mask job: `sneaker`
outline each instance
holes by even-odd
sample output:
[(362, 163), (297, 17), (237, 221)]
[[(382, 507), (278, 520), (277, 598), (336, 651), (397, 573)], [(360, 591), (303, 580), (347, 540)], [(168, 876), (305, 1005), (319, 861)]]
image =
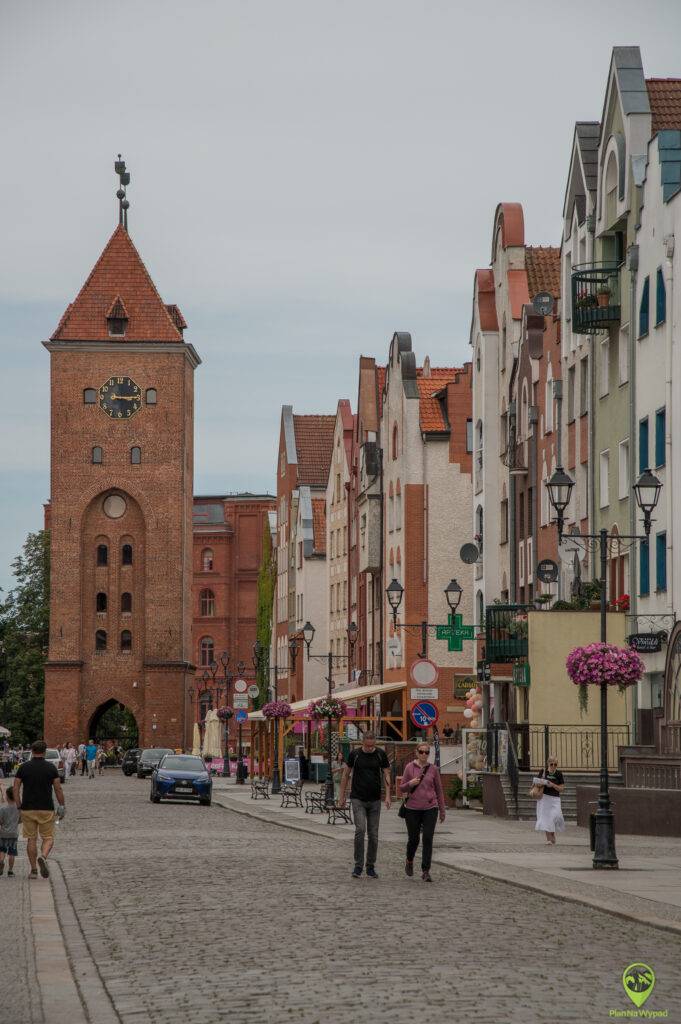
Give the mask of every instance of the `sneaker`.
[(405, 864), (405, 872), (408, 877), (413, 877), (414, 871), (413, 861), (407, 860)]
[(363, 871), (362, 867), (356, 866), (355, 866), (352, 872), (352, 873), (351, 877), (356, 878), (362, 877), (361, 876)]
[(40, 874), (42, 878), (48, 878), (50, 873), (46, 861), (45, 857), (39, 856), (37, 859)]
[(38, 875), (38, 873), (37, 869), (31, 869), (29, 873), (29, 879), (37, 879)]
[(432, 879), (429, 871), (425, 869), (422, 873), (422, 880), (425, 882), (432, 882)]
[(14, 877), (14, 871), (12, 870), (8, 870), (8, 877)]
[(377, 878), (379, 877), (373, 866), (371, 867), (367, 867), (366, 871), (367, 877), (374, 878), (378, 879)]

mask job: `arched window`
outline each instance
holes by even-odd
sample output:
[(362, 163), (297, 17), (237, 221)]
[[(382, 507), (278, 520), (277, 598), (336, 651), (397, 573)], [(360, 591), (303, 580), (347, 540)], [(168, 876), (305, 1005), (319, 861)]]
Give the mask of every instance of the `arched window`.
[(393, 427), (392, 438), (392, 460), (397, 460), (398, 456), (398, 428), (396, 422)]
[(155, 388), (150, 388), (146, 390), (145, 400), (147, 405), (157, 405), (157, 392)]
[(214, 642), (212, 637), (203, 637), (200, 642), (199, 655), (199, 662), (201, 666), (210, 666), (214, 659)]
[(122, 545), (121, 554), (121, 565), (133, 565), (133, 548), (131, 544), (127, 543)]
[(120, 638), (120, 648), (121, 652), (131, 652), (132, 648), (132, 634), (130, 630), (125, 629), (121, 631)]
[(388, 506), (388, 529), (390, 533), (394, 530), (394, 496), (392, 480), (389, 485)]
[(396, 530), (400, 530), (402, 526), (402, 497), (400, 481), (398, 479), (396, 486), (395, 524)]
[(93, 464), (102, 464), (103, 460), (103, 451), (102, 447), (98, 446), (93, 446), (91, 454), (91, 460)]
[(137, 465), (141, 464), (141, 447), (132, 447), (130, 451), (130, 456), (131, 464)]
[(202, 552), (201, 560), (202, 566), (202, 572), (213, 571), (214, 555), (212, 548), (205, 548)]
[(95, 650), (98, 652), (105, 651), (107, 647), (107, 634), (105, 630), (97, 630), (95, 634)]
[(121, 613), (132, 613), (132, 594), (128, 592), (121, 593)]
[(108, 548), (106, 544), (100, 544), (97, 546), (96, 557), (96, 562), (97, 566), (106, 566), (108, 563)]
[(475, 517), (475, 528), (476, 526), (475, 540), (479, 551), (482, 555), (483, 550), (484, 530), (484, 509), (479, 505), (476, 510)]
[(200, 615), (203, 617), (211, 617), (215, 615), (215, 597), (213, 591), (209, 589), (205, 589), (200, 592)]
[(107, 611), (107, 594), (103, 592), (98, 592), (96, 596), (96, 610), (99, 614)]
[(83, 398), (84, 404), (96, 404), (97, 396), (96, 389), (92, 388), (86, 388), (83, 392)]

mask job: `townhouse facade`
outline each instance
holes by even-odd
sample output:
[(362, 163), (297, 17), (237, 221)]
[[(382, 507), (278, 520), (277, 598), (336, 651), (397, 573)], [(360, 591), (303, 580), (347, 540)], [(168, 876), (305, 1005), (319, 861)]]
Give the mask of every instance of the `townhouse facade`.
[(335, 655), (332, 672), (333, 686), (342, 685), (350, 681), (355, 670), (349, 659), (347, 629), (350, 622), (355, 620), (350, 616), (349, 571), (349, 535), (350, 531), (349, 514), (349, 498), (354, 421), (349, 400), (343, 399), (338, 402), (333, 440), (333, 451), (325, 499), (326, 549), (329, 651)]

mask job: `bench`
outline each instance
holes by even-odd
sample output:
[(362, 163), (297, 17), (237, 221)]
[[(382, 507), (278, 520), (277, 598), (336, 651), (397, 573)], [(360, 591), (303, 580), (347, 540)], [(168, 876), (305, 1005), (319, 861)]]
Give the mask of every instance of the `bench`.
[(294, 783), (283, 783), (281, 787), (281, 807), (289, 807), (292, 801), (294, 806), (303, 808), (302, 795), (302, 781), (298, 781)]
[(336, 802), (325, 807), (327, 814), (327, 824), (336, 824), (338, 820), (348, 824), (354, 824), (352, 809), (352, 803), (349, 801), (342, 807)]
[(269, 779), (251, 779), (251, 799), (257, 799), (261, 797), (268, 800), (270, 799), (269, 791), (270, 781)]
[(326, 785), (323, 783), (318, 791), (305, 793), (305, 813), (313, 814), (318, 811), (322, 813), (326, 810), (325, 799)]

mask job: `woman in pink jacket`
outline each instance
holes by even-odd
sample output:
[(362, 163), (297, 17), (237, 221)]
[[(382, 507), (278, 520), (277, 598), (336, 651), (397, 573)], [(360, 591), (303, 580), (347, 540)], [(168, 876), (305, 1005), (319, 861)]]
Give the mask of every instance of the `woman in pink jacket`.
[(408, 833), (405, 873), (410, 877), (414, 874), (413, 862), (422, 835), (422, 850), (421, 857), (422, 877), (424, 881), (431, 882), (430, 870), (432, 858), (433, 838), (439, 811), (439, 822), (445, 821), (445, 805), (443, 789), (439, 769), (428, 762), (430, 747), (426, 742), (420, 742), (417, 747), (415, 760), (407, 765), (401, 780), (400, 788), (405, 797), (404, 810)]

